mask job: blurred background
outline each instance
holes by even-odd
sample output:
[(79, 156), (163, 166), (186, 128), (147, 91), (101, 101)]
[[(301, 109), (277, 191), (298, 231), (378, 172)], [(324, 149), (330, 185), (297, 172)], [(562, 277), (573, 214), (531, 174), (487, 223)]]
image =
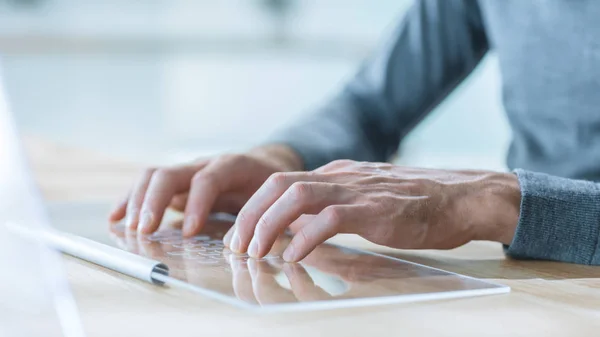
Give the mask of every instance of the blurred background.
[[(242, 150), (259, 142), (273, 130), (313, 110), (339, 88), (394, 23), (400, 20), (412, 0), (145, 0), (0, 0), (0, 53), (3, 77), (12, 108), (23, 131), (61, 143), (100, 151), (130, 160), (166, 164), (217, 153)], [(402, 144), (400, 163), (419, 166), (505, 169), (504, 158), (510, 134), (500, 103), (499, 73), (494, 55), (490, 53), (471, 77), (421, 124)]]

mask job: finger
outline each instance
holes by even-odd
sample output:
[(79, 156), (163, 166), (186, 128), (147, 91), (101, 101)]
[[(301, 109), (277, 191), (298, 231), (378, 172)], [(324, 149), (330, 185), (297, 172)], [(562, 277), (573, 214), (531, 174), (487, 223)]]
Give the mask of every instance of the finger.
[(115, 222), (121, 220), (125, 217), (130, 193), (128, 193), (127, 196), (117, 203), (117, 204), (113, 209), (109, 215), (109, 221), (111, 222)]
[[(213, 211), (218, 212), (222, 212), (230, 214), (237, 214), (244, 205), (245, 201), (243, 196), (236, 197), (228, 198), (224, 201), (217, 201), (217, 205), (215, 206)], [(232, 237), (235, 230), (235, 226), (231, 226), (223, 238), (223, 242), (226, 247), (230, 248), (231, 242)]]
[[(236, 227), (237, 231), (234, 234), (232, 241), (232, 249), (240, 253), (245, 252), (254, 234), (258, 222), (264, 214), (290, 187), (293, 184), (300, 181), (308, 182), (318, 180), (317, 176), (309, 172), (294, 172), (292, 173), (276, 173), (270, 176), (267, 180), (252, 196), (244, 206), (238, 215), (236, 222)], [(295, 218), (290, 220), (288, 225), (300, 215), (299, 213)]]
[(235, 230), (235, 225), (233, 226), (231, 226), (229, 230), (228, 230), (223, 238), (223, 243), (225, 247), (229, 248), (231, 243), (231, 239)]
[(257, 301), (262, 305), (272, 303), (280, 303), (295, 302), (297, 301), (293, 293), (281, 287), (274, 278), (274, 272), (266, 261), (258, 261), (254, 259), (248, 259), (247, 263), (252, 280), (252, 287)]
[(203, 167), (199, 165), (197, 166), (184, 166), (173, 168), (159, 169), (153, 173), (147, 188), (141, 211), (139, 231), (146, 234), (154, 232), (159, 227), (165, 211), (174, 196), (183, 192), (189, 188), (191, 177)]
[(316, 216), (317, 215), (309, 214), (302, 214), (299, 218), (294, 221), (289, 227), (290, 230), (292, 234), (296, 234), (299, 230), (309, 223), (313, 221)]
[(293, 294), (301, 301), (317, 301), (329, 298), (332, 296), (321, 288), (315, 285), (313, 280), (302, 265), (295, 263), (287, 263), (283, 265), (283, 270), (290, 284)]
[(288, 262), (296, 262), (301, 260), (314, 250), (318, 245), (323, 243), (337, 233), (347, 232), (351, 223), (357, 215), (352, 206), (332, 206), (326, 208), (314, 218), (312, 222), (304, 226), (295, 234), (290, 243), (284, 252), (283, 259)]
[(248, 165), (247, 161), (236, 157), (226, 157), (213, 161), (203, 169), (197, 172), (192, 179), (187, 203), (185, 209), (185, 218), (183, 232), (184, 236), (192, 236), (200, 232), (202, 228), (209, 216), (219, 196), (231, 190), (236, 186), (242, 186), (248, 181)]
[(262, 257), (268, 253), (277, 237), (293, 222), (303, 214), (311, 214), (318, 213), (326, 207), (332, 204), (344, 203), (346, 202), (344, 193), (337, 193), (336, 185), (325, 183), (316, 183), (296, 182), (277, 200), (270, 207), (261, 217), (256, 225), (253, 237), (248, 250), (248, 254), (253, 257), (258, 258)]
[(267, 255), (270, 255), (272, 258), (277, 257), (281, 257), (285, 249), (289, 243), (291, 239), (292, 238), (288, 235), (284, 234), (280, 234), (276, 239), (272, 246)]
[[(292, 236), (288, 233), (284, 233), (279, 235), (269, 253), (270, 254), (276, 256), (281, 256), (283, 252), (291, 240)], [(288, 228), (292, 234), (294, 234), (305, 225), (309, 223), (314, 219), (315, 215), (309, 214), (303, 214), (291, 224)], [(233, 229), (230, 229), (230, 232), (228, 232), (227, 245), (229, 245), (233, 233)], [(269, 263), (272, 263), (277, 260), (269, 260)]]
[[(298, 229), (300, 228), (305, 224), (309, 222), (315, 216), (313, 215), (302, 215), (300, 218), (293, 222), (290, 228), (294, 228), (291, 232), (295, 233), (294, 229)], [(234, 225), (232, 226), (231, 226), (229, 230), (228, 230), (223, 238), (223, 242), (225, 246), (225, 247), (230, 248), (231, 244), (232, 237), (235, 231), (235, 225)], [(283, 237), (280, 241), (282, 242), (286, 241)]]
[(141, 176), (137, 182), (132, 190), (130, 197), (127, 203), (126, 212), (126, 226), (131, 229), (136, 229), (139, 221), (139, 213), (151, 178), (156, 169), (150, 168), (145, 171)]
[(249, 271), (245, 260), (235, 256), (234, 254), (230, 254), (228, 258), (232, 272), (233, 289), (235, 294), (239, 299), (248, 303), (256, 304), (257, 301), (254, 295), (251, 276)]
[(169, 207), (177, 211), (182, 212), (185, 210), (185, 206), (187, 202), (188, 197), (188, 193), (184, 193), (176, 195), (172, 198), (172, 199), (169, 205)]

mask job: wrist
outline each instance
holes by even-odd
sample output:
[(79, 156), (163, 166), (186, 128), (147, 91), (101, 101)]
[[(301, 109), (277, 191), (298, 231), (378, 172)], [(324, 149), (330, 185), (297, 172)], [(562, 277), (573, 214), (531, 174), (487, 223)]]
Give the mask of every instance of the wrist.
[(475, 239), (494, 241), (509, 245), (512, 241), (519, 219), (520, 214), (521, 192), (517, 176), (511, 173), (490, 173), (483, 178), (479, 183), (477, 196), (475, 200), (476, 207), (474, 208), (475, 230)]
[(255, 148), (250, 151), (250, 154), (266, 161), (270, 163), (276, 167), (277, 171), (284, 172), (299, 171), (303, 170), (304, 165), (302, 159), (299, 154), (290, 147), (285, 145), (275, 144), (270, 145), (266, 145)]

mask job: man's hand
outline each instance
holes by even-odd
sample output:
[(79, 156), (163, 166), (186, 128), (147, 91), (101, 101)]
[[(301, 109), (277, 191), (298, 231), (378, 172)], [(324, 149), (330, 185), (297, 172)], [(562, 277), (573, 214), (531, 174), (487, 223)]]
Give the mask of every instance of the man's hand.
[(452, 171), (409, 168), (379, 163), (356, 162), (346, 160), (333, 162), (311, 172), (278, 173), (271, 175), (242, 208), (233, 227), (225, 236), (225, 245), (235, 252), (241, 253), (245, 252), (254, 257), (262, 257), (267, 254), (278, 236), (289, 227), (295, 235), (282, 256), (287, 261), (294, 262), (302, 259), (318, 245), (338, 233), (355, 233), (374, 243), (403, 249), (450, 249), (474, 240), (491, 240), (509, 244), (512, 240), (519, 216), (521, 196), (517, 178), (514, 174), (479, 171)]
[(246, 154), (236, 155), (226, 155), (211, 159), (174, 167), (149, 169), (144, 172), (123, 201), (114, 209), (110, 216), (111, 221), (118, 221), (126, 217), (126, 225), (131, 229), (137, 229), (142, 233), (151, 233), (158, 229), (167, 206), (184, 212), (183, 234), (187, 236), (195, 235), (201, 230), (211, 212), (224, 212), (236, 214), (246, 202), (272, 173), (298, 170), (302, 170), (301, 160), (292, 150), (284, 146), (275, 145), (258, 148)]

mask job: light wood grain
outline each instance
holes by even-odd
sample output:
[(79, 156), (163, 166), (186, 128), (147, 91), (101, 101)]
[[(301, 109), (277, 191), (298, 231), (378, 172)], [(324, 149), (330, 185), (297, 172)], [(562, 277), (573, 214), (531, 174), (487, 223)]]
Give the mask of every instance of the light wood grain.
[[(91, 336), (300, 336), (329, 336), (341, 334), (345, 336), (508, 336), (600, 336), (600, 268), (542, 261), (517, 261), (505, 258), (500, 245), (488, 242), (474, 242), (451, 251), (402, 251), (376, 246), (354, 236), (344, 235), (331, 240), (346, 245), (370, 249), (427, 265), (476, 277), (487, 278), (513, 287), (511, 294), (432, 302), (348, 309), (319, 312), (276, 314), (255, 314), (180, 290), (155, 287), (69, 257), (65, 257), (71, 286), (75, 294), (87, 333)], [(116, 201), (126, 190), (142, 167), (104, 155), (57, 145), (35, 137), (25, 137), (27, 151), (42, 193), (49, 200), (81, 200)]]

